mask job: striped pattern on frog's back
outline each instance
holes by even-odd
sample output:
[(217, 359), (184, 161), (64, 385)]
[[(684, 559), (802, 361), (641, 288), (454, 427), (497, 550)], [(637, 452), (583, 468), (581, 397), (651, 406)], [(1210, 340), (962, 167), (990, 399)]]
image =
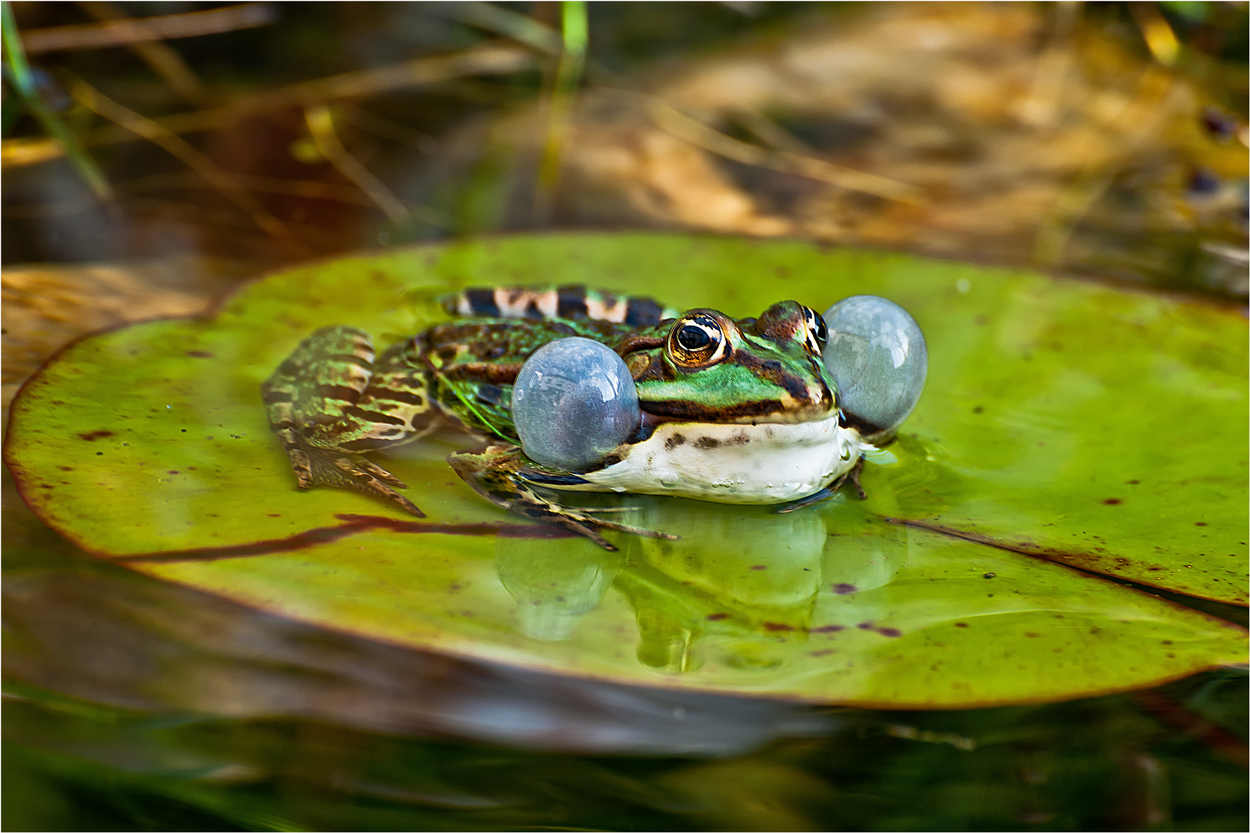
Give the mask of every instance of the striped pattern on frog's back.
[(652, 326), (665, 319), (676, 318), (681, 311), (661, 305), (650, 297), (620, 295), (579, 285), (569, 285), (552, 288), (501, 287), (495, 288), (471, 288), (443, 298), (443, 307), (450, 315), (467, 317), (514, 318), (534, 320), (555, 319), (604, 321), (634, 327)]
[(441, 299), (444, 310), (460, 319), (430, 327), (418, 336), (414, 344), (433, 370), (432, 387), (435, 398), (469, 428), (517, 441), (511, 413), (511, 385), (526, 359), (542, 345), (559, 338), (581, 336), (615, 347), (640, 334), (656, 338), (655, 325), (667, 318), (676, 318), (679, 313), (645, 297), (621, 296), (580, 286), (564, 286), (556, 288), (471, 288)]

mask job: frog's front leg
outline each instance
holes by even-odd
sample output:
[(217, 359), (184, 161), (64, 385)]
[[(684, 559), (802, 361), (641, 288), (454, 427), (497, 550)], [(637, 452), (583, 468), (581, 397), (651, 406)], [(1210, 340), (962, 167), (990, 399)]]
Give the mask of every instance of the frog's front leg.
[(403, 343), (388, 350), (376, 363), (370, 336), (355, 328), (341, 326), (320, 329), (305, 339), (261, 386), (271, 428), (286, 448), (300, 489), (321, 485), (352, 489), (388, 499), (421, 518), (425, 514), (397, 491), (406, 485), (381, 467), (362, 457), (362, 452), (403, 444), (417, 439), (437, 427), (438, 415), (426, 393), (423, 371), (405, 360)]
[(618, 549), (602, 537), (595, 529), (610, 529), (647, 537), (676, 540), (678, 536), (600, 519), (596, 514), (620, 510), (569, 507), (543, 497), (525, 478), (524, 471), (533, 465), (523, 454), (520, 447), (514, 444), (495, 441), (448, 455), (448, 462), (464, 481), (481, 495), (502, 508), (513, 510), (535, 521), (555, 524), (586, 537), (606, 550), (613, 551)]

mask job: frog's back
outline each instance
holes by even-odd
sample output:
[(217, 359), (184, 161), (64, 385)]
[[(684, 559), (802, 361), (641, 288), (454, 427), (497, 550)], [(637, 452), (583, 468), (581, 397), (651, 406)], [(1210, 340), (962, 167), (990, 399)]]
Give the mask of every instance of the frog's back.
[(443, 305), (448, 313), (459, 317), (524, 319), (528, 320), (559, 319), (571, 322), (586, 320), (625, 325), (630, 328), (648, 327), (668, 318), (675, 318), (680, 311), (666, 307), (649, 297), (621, 295), (580, 285), (544, 288), (505, 287), (489, 288), (471, 288), (444, 298)]
[(579, 286), (565, 286), (556, 288), (534, 289), (512, 287), (468, 289), (441, 299), (445, 310), (460, 319), (431, 327), (414, 339), (413, 348), (422, 353), (434, 371), (434, 395), (444, 409), (472, 427), (515, 440), (511, 411), (511, 388), (525, 360), (544, 344), (566, 337), (583, 337), (598, 341), (614, 349), (637, 337), (662, 339), (660, 323), (680, 314), (650, 298), (620, 295)]

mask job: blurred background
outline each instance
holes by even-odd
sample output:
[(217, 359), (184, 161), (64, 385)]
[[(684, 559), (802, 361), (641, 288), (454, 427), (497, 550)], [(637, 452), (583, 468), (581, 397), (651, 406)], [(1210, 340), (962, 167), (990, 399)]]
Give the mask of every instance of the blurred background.
[[(3, 404), (42, 360), (74, 336), (132, 320), (203, 312), (239, 282), (282, 265), (354, 251), (520, 230), (650, 228), (813, 240), (1012, 265), (1244, 305), (1247, 297), (1247, 4), (1218, 2), (995, 4), (653, 3), (4, 3), (3, 9)], [(4, 475), (5, 608), (4, 827), (14, 829), (1245, 829), (1247, 676), (1235, 670), (1206, 674), (1154, 691), (1045, 706), (929, 714), (843, 710), (624, 689), (399, 651), (277, 619), (94, 561), (44, 528), (16, 498)], [(211, 705), (180, 681), (207, 677), (217, 684)]]

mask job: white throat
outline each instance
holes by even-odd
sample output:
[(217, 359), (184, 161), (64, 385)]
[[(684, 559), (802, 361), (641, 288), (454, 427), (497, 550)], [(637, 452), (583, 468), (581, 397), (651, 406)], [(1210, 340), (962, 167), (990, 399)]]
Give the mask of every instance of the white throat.
[(868, 444), (862, 442), (856, 430), (840, 427), (837, 414), (824, 420), (789, 424), (721, 424), (669, 422), (661, 424), (648, 440), (628, 448), (628, 456), (616, 464), (580, 476), (594, 484), (593, 490), (683, 496), (718, 502), (768, 504), (796, 500), (816, 492), (853, 467)]

